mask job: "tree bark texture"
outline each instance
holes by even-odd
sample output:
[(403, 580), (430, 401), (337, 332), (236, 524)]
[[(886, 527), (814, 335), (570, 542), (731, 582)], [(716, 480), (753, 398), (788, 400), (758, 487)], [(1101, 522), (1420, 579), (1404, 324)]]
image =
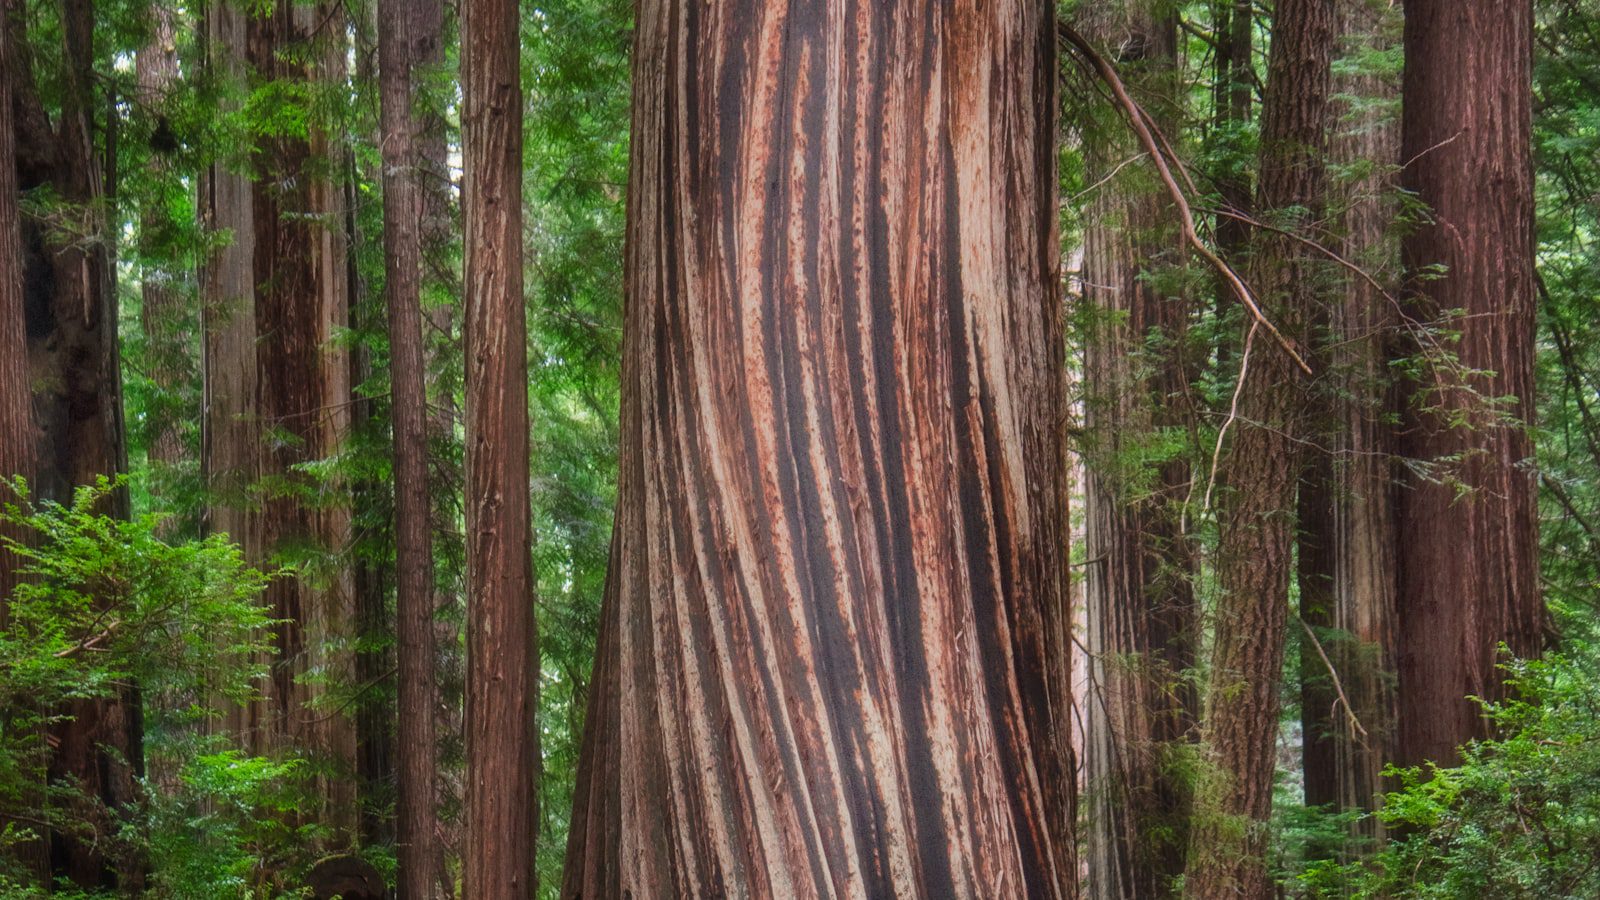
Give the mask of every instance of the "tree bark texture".
[[(141, 272), (141, 328), (146, 344), (147, 371), (156, 388), (169, 395), (178, 391), (186, 367), (183, 329), (183, 299), (175, 272), (146, 260)], [(175, 25), (176, 11), (159, 3), (152, 8), (152, 28), (150, 38), (137, 54), (136, 77), (139, 102), (159, 110), (179, 77)], [(166, 490), (185, 455), (178, 417), (158, 404), (148, 437), (147, 456), (153, 476), (152, 492), (159, 493)], [(159, 255), (159, 244), (171, 226), (162, 195), (157, 195), (140, 216), (141, 239), (148, 251)], [(159, 152), (152, 156), (151, 165), (158, 179), (174, 178)], [(168, 534), (177, 521), (170, 518), (163, 527)]]
[[(1242, 383), (1228, 445), (1222, 456), (1216, 568), (1218, 596), (1203, 734), (1215, 771), (1192, 841), (1185, 893), (1195, 898), (1269, 898), (1272, 892), (1265, 865), (1280, 708), (1279, 699), (1294, 548), (1296, 494), (1307, 405), (1306, 380), (1298, 366), (1262, 327), (1249, 321), (1240, 359)], [(1256, 207), (1272, 224), (1292, 233), (1312, 223), (1323, 198), (1333, 13), (1333, 0), (1280, 0), (1276, 7), (1262, 120), (1260, 175)], [(1318, 298), (1314, 252), (1285, 233), (1258, 228), (1252, 238), (1245, 279), (1269, 319), (1303, 355), (1310, 323)]]
[[(1085, 343), (1083, 426), (1086, 438), (1086, 647), (1090, 661), (1090, 695), (1080, 705), (1086, 724), (1087, 888), (1091, 898), (1156, 898), (1169, 895), (1187, 852), (1188, 791), (1170, 758), (1175, 743), (1191, 738), (1198, 701), (1186, 671), (1193, 668), (1199, 629), (1192, 583), (1193, 566), (1176, 516), (1191, 474), (1181, 458), (1150, 464), (1144, 448), (1159, 442), (1162, 431), (1182, 427), (1181, 408), (1188, 380), (1182, 357), (1187, 310), (1185, 298), (1164, 294), (1151, 271), (1184, 262), (1171, 201), (1145, 165), (1123, 165), (1141, 150), (1121, 115), (1085, 133), (1086, 181), (1110, 180), (1095, 193), (1085, 226), (1083, 282), (1091, 320)], [(1080, 29), (1113, 58), (1148, 110), (1159, 110), (1163, 90), (1175, 88), (1177, 22), (1150, 2), (1131, 0), (1079, 9)]]
[(638, 4), (619, 500), (612, 562), (562, 893), (563, 898), (771, 897), (1073, 897), (1073, 770), (1070, 743), (1064, 351), (1055, 223), (1055, 26), (1050, 3), (822, 2), (691, 3), (647, 0)]
[[(269, 553), (291, 559), (341, 549), (348, 538), (348, 506), (334, 487), (306, 475), (298, 467), (331, 455), (348, 427), (349, 367), (343, 351), (331, 346), (334, 329), (347, 323), (346, 245), (340, 188), (332, 177), (327, 135), (313, 125), (308, 136), (290, 134), (262, 135), (257, 144), (258, 167), (252, 190), (256, 403), (264, 445), (261, 538)], [(321, 708), (330, 686), (353, 683), (353, 591), (346, 576), (312, 571), (272, 580), (265, 599), (281, 623), (263, 716), (268, 748), (302, 747), (327, 766), (316, 778), (317, 819), (334, 826), (336, 846), (354, 834), (356, 823), (356, 732), (353, 719), (341, 710)], [(316, 27), (336, 14), (333, 9), (304, 7), (282, 0), (246, 22), (246, 51), (254, 78), (295, 81), (342, 77), (343, 45), (309, 47)]]
[(418, 180), (425, 175), (419, 155), (419, 118), (412, 111), (415, 82), (412, 69), (427, 54), (438, 35), (413, 34), (413, 24), (430, 20), (429, 6), (439, 6), (439, 0), (383, 0), (378, 10), (380, 122), (383, 165), (385, 282), (390, 345), (391, 410), (393, 437), (394, 528), (396, 547), (396, 629), (398, 739), (395, 744), (397, 793), (396, 818), (399, 900), (425, 900), (438, 895), (441, 857), (435, 812), (437, 767), (434, 709), (436, 694), (434, 663), (432, 531), (428, 462), (429, 436), (420, 292), (425, 194)]
[[(197, 207), (205, 232), (228, 237), (201, 264), (198, 278), (201, 297), (201, 468), (207, 494), (204, 530), (229, 535), (252, 565), (264, 565), (260, 516), (251, 513), (251, 494), (262, 472), (261, 428), (256, 409), (256, 335), (254, 313), (254, 223), (251, 184), (231, 160), (217, 160), (200, 173)], [(202, 25), (208, 75), (221, 81), (242, 83), (245, 79), (246, 16), (229, 1), (207, 4)], [(262, 753), (265, 734), (262, 705), (223, 703), (222, 727), (252, 753)]]
[[(1432, 468), (1428, 477), (1408, 476), (1399, 498), (1400, 762), (1451, 764), (1459, 744), (1485, 733), (1486, 725), (1470, 695), (1494, 700), (1504, 695), (1499, 642), (1521, 657), (1539, 653), (1544, 619), (1538, 576), (1534, 469), (1530, 460), (1535, 312), (1531, 99), (1532, 3), (1477, 0), (1415, 0), (1406, 6), (1402, 131), (1403, 183), (1429, 211), (1431, 220), (1408, 235), (1403, 245), (1409, 314), (1460, 334), (1451, 348), (1460, 365), (1432, 367), (1422, 382), (1405, 384), (1401, 454)], [(1514, 397), (1510, 408), (1490, 403)]]
[[(1328, 662), (1312, 646), (1302, 649), (1303, 760), (1306, 804), (1346, 810), (1373, 810), (1384, 787), (1381, 772), (1393, 756), (1395, 725), (1393, 670), (1396, 633), (1395, 518), (1391, 465), (1395, 441), (1386, 417), (1390, 387), (1386, 351), (1399, 323), (1391, 298), (1399, 287), (1399, 238), (1392, 226), (1398, 211), (1399, 122), (1392, 110), (1399, 93), (1398, 77), (1359, 71), (1334, 74), (1330, 156), (1333, 166), (1361, 173), (1330, 186), (1331, 201), (1339, 211), (1337, 251), (1377, 282), (1344, 272), (1344, 291), (1329, 304), (1329, 349), (1321, 354), (1321, 433), (1313, 442), (1328, 451), (1314, 451), (1300, 495), (1299, 591), (1302, 617), (1316, 635)], [(1339, 50), (1350, 58), (1392, 46), (1398, 36), (1399, 12), (1382, 0), (1338, 0), (1335, 19)], [(1365, 816), (1353, 825), (1353, 836), (1374, 841), (1383, 835), (1379, 819)]]
[(538, 749), (536, 727), (538, 663), (531, 554), (531, 518), (526, 319), (523, 292), (522, 221), (522, 116), (517, 3), (513, 0), (465, 0), (461, 12), (466, 299), (465, 331), (468, 582), (466, 737), (468, 777), (466, 804), (467, 832), (463, 875), (465, 896), (490, 900), (522, 900), (535, 894)]

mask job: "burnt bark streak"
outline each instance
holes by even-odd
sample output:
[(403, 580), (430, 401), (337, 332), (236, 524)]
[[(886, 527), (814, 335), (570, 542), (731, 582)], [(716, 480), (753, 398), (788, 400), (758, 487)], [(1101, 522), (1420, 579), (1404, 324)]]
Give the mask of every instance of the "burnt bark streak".
[[(1371, 811), (1384, 788), (1381, 771), (1392, 758), (1395, 721), (1393, 680), (1396, 586), (1394, 565), (1395, 509), (1390, 469), (1395, 440), (1385, 416), (1389, 388), (1385, 348), (1399, 321), (1390, 298), (1398, 281), (1399, 243), (1390, 226), (1396, 216), (1399, 122), (1387, 109), (1398, 97), (1398, 79), (1384, 73), (1335, 74), (1333, 97), (1359, 98), (1359, 102), (1335, 101), (1330, 112), (1331, 157), (1335, 165), (1366, 166), (1365, 174), (1334, 186), (1332, 193), (1341, 210), (1339, 253), (1369, 272), (1382, 290), (1360, 277), (1345, 277), (1343, 297), (1330, 304), (1329, 349), (1320, 356), (1325, 369), (1320, 444), (1330, 451), (1316, 453), (1302, 485), (1299, 578), (1302, 618), (1318, 632), (1345, 694), (1343, 699), (1313, 647), (1301, 658), (1305, 791), (1307, 805)], [(1338, 0), (1335, 20), (1342, 53), (1354, 55), (1391, 46), (1398, 33), (1396, 12), (1382, 0)], [(1381, 821), (1370, 815), (1351, 826), (1356, 837), (1381, 838)]]
[[(1243, 383), (1234, 435), (1221, 461), (1222, 485), (1216, 572), (1219, 594), (1203, 733), (1219, 780), (1194, 833), (1185, 892), (1195, 898), (1271, 897), (1264, 859), (1270, 813), (1295, 524), (1296, 488), (1307, 404), (1305, 378), (1289, 356), (1260, 336), (1245, 341)], [(1256, 202), (1261, 214), (1284, 229), (1302, 229), (1311, 223), (1323, 199), (1333, 0), (1281, 0), (1276, 7), (1262, 120), (1260, 180)], [(1297, 344), (1304, 347), (1317, 297), (1312, 251), (1286, 234), (1259, 228), (1253, 237), (1247, 280), (1271, 320)]]
[[(1494, 700), (1504, 694), (1497, 645), (1504, 641), (1520, 657), (1540, 650), (1543, 613), (1537, 569), (1537, 529), (1530, 439), (1523, 425), (1502, 422), (1488, 404), (1495, 398), (1515, 397), (1514, 406), (1497, 410), (1526, 422), (1532, 417), (1534, 320), (1532, 168), (1530, 158), (1532, 3), (1421, 0), (1406, 5), (1402, 133), (1403, 183), (1431, 211), (1431, 222), (1408, 236), (1403, 245), (1411, 315), (1460, 333), (1453, 350), (1468, 375), (1445, 368), (1405, 387), (1401, 449), (1404, 457), (1438, 465), (1439, 480), (1409, 477), (1399, 499), (1400, 761), (1452, 763), (1458, 745), (1485, 732), (1485, 724), (1469, 694)], [(1444, 266), (1443, 277), (1427, 277), (1434, 266)]]
[[(1084, 296), (1093, 317), (1085, 352), (1086, 507), (1086, 639), (1095, 694), (1081, 703), (1088, 734), (1085, 760), (1088, 801), (1088, 893), (1095, 898), (1156, 898), (1170, 894), (1174, 879), (1183, 872), (1189, 796), (1169, 757), (1173, 742), (1189, 738), (1198, 702), (1185, 671), (1193, 666), (1198, 623), (1191, 582), (1192, 567), (1175, 514), (1190, 475), (1186, 464), (1172, 460), (1148, 470), (1139, 449), (1160, 439), (1159, 430), (1181, 426), (1180, 401), (1188, 380), (1182, 360), (1185, 299), (1161, 294), (1148, 275), (1153, 268), (1182, 261), (1182, 247), (1169, 199), (1142, 166), (1122, 166), (1140, 150), (1121, 120), (1090, 134), (1085, 146), (1091, 184), (1121, 171), (1094, 196), (1085, 233)], [(1125, 79), (1156, 92), (1169, 87), (1176, 61), (1176, 22), (1140, 0), (1080, 10), (1083, 30), (1121, 62)]]
[(1073, 894), (1073, 786), (1069, 745), (1063, 348), (1054, 220), (1054, 23), (1048, 3), (820, 2), (691, 3), (645, 0), (638, 5), (620, 486), (612, 565), (562, 895), (566, 897), (1065, 897)]
[(526, 898), (533, 895), (537, 807), (538, 746), (534, 723), (538, 666), (531, 559), (526, 343), (522, 261), (521, 175), (522, 129), (517, 6), (515, 0), (466, 0), (462, 8), (464, 205), (466, 270), (466, 437), (468, 557), (467, 694), (467, 844), (464, 863), (464, 895), (476, 898)]
[(438, 895), (441, 858), (434, 812), (437, 765), (434, 713), (435, 687), (434, 663), (432, 533), (428, 462), (428, 429), (420, 295), (424, 196), (419, 185), (418, 121), (412, 110), (415, 65), (427, 51), (412, 34), (413, 23), (432, 20), (426, 7), (439, 5), (437, 0), (387, 0), (379, 4), (378, 20), (384, 203), (384, 248), (390, 349), (395, 505), (398, 740), (396, 744), (398, 892), (401, 900), (421, 900)]
[[(330, 345), (335, 325), (346, 322), (344, 239), (335, 186), (328, 179), (324, 138), (314, 127), (308, 137), (291, 133), (260, 136), (257, 148), (258, 169), (251, 190), (257, 412), (265, 448), (261, 540), (269, 553), (292, 560), (314, 549), (338, 549), (343, 538), (344, 508), (320, 495), (323, 488), (300, 467), (332, 454), (347, 415), (348, 366), (341, 352)], [(275, 635), (278, 652), (266, 690), (267, 707), (261, 717), (268, 747), (304, 747), (330, 768), (316, 778), (320, 819), (348, 835), (355, 826), (355, 732), (353, 720), (339, 710), (320, 708), (319, 700), (343, 674), (348, 684), (349, 638), (354, 625), (350, 592), (342, 579), (303, 573), (271, 580), (264, 598), (281, 623)], [(302, 63), (314, 23), (326, 20), (330, 12), (323, 7), (305, 8), (284, 0), (246, 22), (246, 53), (254, 77), (301, 84), (331, 69), (326, 55)]]

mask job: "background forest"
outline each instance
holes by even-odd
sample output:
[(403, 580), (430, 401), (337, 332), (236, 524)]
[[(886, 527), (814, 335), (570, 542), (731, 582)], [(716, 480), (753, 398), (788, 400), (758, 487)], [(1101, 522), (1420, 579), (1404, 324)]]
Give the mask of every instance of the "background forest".
[[(846, 896), (819, 856), (789, 885), (690, 857), (739, 858), (737, 830), (692, 829), (721, 788), (640, 801), (655, 771), (625, 733), (634, 698), (681, 720), (683, 745), (739, 729), (695, 679), (742, 679), (662, 653), (653, 672), (621, 670), (640, 629), (695, 636), (717, 618), (649, 606), (710, 570), (687, 565), (696, 484), (658, 504), (618, 502), (688, 469), (669, 433), (689, 388), (633, 372), (709, 372), (671, 304), (625, 315), (624, 298), (648, 293), (683, 210), (720, 191), (694, 129), (761, 130), (678, 85), (720, 55), (661, 37), (690, 4), (624, 0), (0, 0), (0, 539), (0, 898)], [(990, 90), (1016, 100), (993, 118), (1014, 169), (1001, 181), (1051, 210), (1040, 384), (1059, 384), (1063, 450), (1030, 496), (1060, 487), (1066, 504), (1027, 507), (1062, 524), (1035, 590), (1001, 578), (1004, 598), (1065, 596), (1071, 615), (1039, 645), (1063, 683), (1040, 726), (1025, 672), (1006, 688), (1023, 698), (1028, 763), (1060, 783), (1010, 795), (1026, 884), (984, 880), (987, 849), (971, 849), (969, 883), (884, 836), (875, 896), (902, 896), (908, 856), (919, 896), (1600, 898), (1600, 254), (1600, 1), (1088, 0), (1002, 12), (1022, 35)], [(773, 728), (804, 730), (849, 703), (772, 688)], [(627, 828), (694, 836), (659, 858)], [(1027, 613), (1016, 613), (1018, 670), (1031, 666)], [(661, 534), (652, 569), (627, 554)], [(818, 164), (794, 162), (784, 179), (820, 179)], [(812, 6), (752, 0), (735, 14)], [(798, 554), (826, 568), (821, 538)], [(795, 186), (794, 210), (823, 202)]]

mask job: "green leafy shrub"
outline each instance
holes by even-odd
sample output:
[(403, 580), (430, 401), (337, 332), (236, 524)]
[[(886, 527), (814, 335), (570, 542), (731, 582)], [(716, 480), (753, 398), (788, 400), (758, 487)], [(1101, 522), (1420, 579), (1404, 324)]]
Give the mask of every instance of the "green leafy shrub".
[(1391, 770), (1403, 786), (1388, 796), (1380, 816), (1400, 837), (1368, 866), (1325, 865), (1302, 876), (1311, 895), (1408, 898), (1491, 898), (1506, 900), (1600, 897), (1600, 681), (1593, 659), (1554, 656), (1542, 661), (1518, 661), (1509, 666), (1515, 698), (1484, 707), (1497, 736), (1466, 746), (1459, 766)]

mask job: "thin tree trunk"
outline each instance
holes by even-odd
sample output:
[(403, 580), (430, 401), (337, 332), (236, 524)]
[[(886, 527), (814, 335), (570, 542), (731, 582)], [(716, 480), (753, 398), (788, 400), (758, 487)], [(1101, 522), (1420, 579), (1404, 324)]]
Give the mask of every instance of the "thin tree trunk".
[(414, 63), (428, 48), (412, 36), (410, 24), (429, 15), (423, 8), (439, 0), (385, 0), (379, 4), (378, 19), (384, 206), (384, 247), (390, 350), (395, 503), (396, 581), (396, 651), (398, 667), (397, 816), (398, 883), (400, 900), (422, 900), (437, 896), (441, 857), (435, 813), (437, 760), (434, 713), (436, 687), (434, 669), (432, 530), (428, 462), (428, 425), (420, 294), (424, 197), (419, 181), (418, 122), (411, 109), (416, 83), (412, 73)]
[(468, 776), (463, 894), (476, 900), (520, 900), (536, 894), (538, 743), (536, 729), (538, 659), (532, 572), (526, 329), (522, 264), (522, 108), (518, 7), (515, 0), (465, 0), (461, 13), (466, 296), (466, 430), (468, 582), (466, 737)]
[[(146, 344), (148, 373), (155, 387), (168, 396), (179, 390), (185, 369), (185, 337), (182, 332), (183, 298), (173, 270), (163, 265), (152, 265), (146, 262), (141, 273), (141, 327)], [(177, 12), (168, 5), (157, 3), (152, 10), (153, 21), (150, 39), (137, 55), (136, 76), (140, 102), (159, 109), (179, 76), (174, 21)], [(158, 403), (148, 437), (147, 456), (153, 476), (152, 493), (160, 496), (170, 489), (175, 474), (185, 455), (178, 417)], [(161, 241), (170, 224), (163, 197), (158, 196), (141, 212), (140, 225), (141, 239), (147, 250)], [(150, 163), (157, 178), (172, 178), (165, 161), (157, 151)], [(170, 535), (178, 520), (170, 518), (162, 527)]]
[[(257, 403), (265, 438), (264, 473), (268, 478), (262, 514), (262, 539), (270, 553), (291, 556), (340, 550), (348, 536), (348, 506), (343, 500), (325, 496), (330, 488), (298, 471), (301, 465), (330, 456), (348, 425), (349, 369), (343, 351), (330, 346), (334, 328), (347, 322), (345, 243), (338, 185), (325, 174), (329, 138), (314, 126), (308, 139), (291, 135), (262, 136), (258, 143), (258, 172), (252, 188)], [(305, 572), (271, 581), (265, 599), (281, 623), (264, 719), (272, 748), (304, 748), (332, 770), (316, 777), (317, 819), (336, 830), (336, 846), (356, 831), (356, 739), (353, 719), (340, 709), (321, 708), (330, 686), (353, 682), (353, 657), (346, 651), (354, 625), (353, 590), (344, 574)], [(342, 76), (342, 44), (311, 49), (314, 27), (331, 19), (332, 9), (307, 8), (282, 0), (247, 22), (247, 52), (255, 77), (301, 81)], [(309, 51), (311, 62), (297, 63), (289, 51)]]
[[(1486, 724), (1470, 695), (1493, 700), (1504, 695), (1499, 642), (1521, 657), (1539, 653), (1544, 619), (1538, 574), (1534, 471), (1527, 463), (1533, 450), (1525, 426), (1532, 419), (1535, 302), (1531, 117), (1532, 3), (1481, 0), (1411, 0), (1406, 7), (1402, 132), (1403, 183), (1430, 212), (1431, 220), (1408, 235), (1403, 244), (1410, 314), (1460, 334), (1451, 348), (1460, 366), (1435, 365), (1423, 380), (1404, 385), (1401, 455), (1432, 467), (1428, 477), (1409, 475), (1399, 496), (1400, 761), (1452, 763), (1459, 744), (1485, 733)], [(1515, 398), (1511, 406), (1495, 406), (1497, 398)]]
[[(40, 435), (34, 425), (25, 313), (24, 264), (12, 91), (12, 83), (20, 83), (19, 60), (11, 44), (10, 9), (6, 0), (0, 0), (0, 421), (7, 424), (0, 428), (0, 477), (33, 480)], [(44, 778), (37, 752), (24, 751), (17, 760), (16, 774), (28, 782), (15, 799), (27, 811), (40, 804)], [(5, 853), (18, 862), (28, 881), (42, 882), (47, 876), (47, 861), (43, 841), (16, 842)], [(8, 624), (10, 595), (22, 579), (18, 571), (22, 560), (0, 545), (0, 629)], [(12, 717), (27, 710), (0, 705), (0, 728), (11, 740), (18, 733)], [(0, 828), (32, 829), (32, 823), (0, 814)], [(0, 537), (10, 540), (24, 540), (27, 536), (22, 529), (2, 527)], [(8, 490), (0, 489), (0, 504), (18, 499)], [(43, 751), (42, 733), (35, 733), (32, 751)]]
[[(1242, 383), (1227, 448), (1222, 457), (1216, 569), (1218, 592), (1211, 670), (1203, 732), (1215, 770), (1192, 842), (1185, 893), (1203, 900), (1228, 897), (1265, 898), (1272, 896), (1265, 860), (1271, 806), (1290, 577), (1293, 570), (1296, 493), (1307, 404), (1306, 381), (1296, 363), (1255, 324), (1248, 324), (1240, 358)], [(1307, 227), (1323, 200), (1333, 0), (1280, 0), (1276, 7), (1262, 120), (1260, 178), (1256, 206), (1276, 226), (1290, 231)], [(1286, 234), (1259, 228), (1253, 237), (1246, 279), (1268, 318), (1294, 343), (1304, 348), (1317, 298), (1312, 251)]]
[[(1198, 701), (1185, 672), (1193, 666), (1198, 629), (1190, 559), (1178, 527), (1176, 510), (1190, 475), (1181, 459), (1150, 466), (1138, 451), (1160, 439), (1158, 431), (1180, 425), (1180, 399), (1188, 384), (1182, 358), (1186, 311), (1184, 298), (1165, 295), (1150, 278), (1151, 269), (1183, 262), (1171, 201), (1145, 168), (1123, 164), (1141, 150), (1121, 119), (1086, 136), (1087, 181), (1113, 178), (1096, 193), (1085, 230), (1084, 295), (1093, 319), (1085, 345), (1086, 521), (1086, 638), (1093, 694), (1081, 704), (1087, 723), (1086, 777), (1089, 807), (1087, 845), (1088, 894), (1095, 898), (1155, 898), (1170, 895), (1174, 880), (1182, 873), (1187, 845), (1188, 792), (1171, 750), (1191, 733)], [(1163, 90), (1175, 90), (1176, 20), (1143, 0), (1081, 9), (1082, 29), (1120, 61), (1126, 79), (1158, 101)]]
[[(1302, 614), (1332, 665), (1331, 673), (1314, 646), (1302, 650), (1303, 761), (1306, 804), (1344, 810), (1373, 810), (1384, 787), (1380, 773), (1393, 756), (1395, 718), (1392, 680), (1395, 640), (1394, 500), (1391, 476), (1393, 437), (1385, 416), (1389, 388), (1385, 349), (1399, 320), (1389, 295), (1398, 287), (1399, 242), (1391, 227), (1398, 206), (1399, 122), (1390, 110), (1398, 95), (1398, 79), (1382, 73), (1335, 74), (1332, 96), (1353, 98), (1332, 104), (1332, 164), (1364, 174), (1332, 186), (1341, 217), (1338, 253), (1364, 269), (1378, 285), (1346, 273), (1343, 297), (1331, 304), (1329, 326), (1330, 350), (1320, 357), (1326, 371), (1324, 435), (1315, 441), (1329, 452), (1315, 452), (1301, 491), (1299, 581)], [(1353, 57), (1394, 45), (1400, 17), (1385, 0), (1338, 0), (1335, 23), (1343, 54)], [(1353, 824), (1353, 836), (1368, 839), (1364, 849), (1375, 849), (1382, 836), (1381, 821), (1370, 815)]]
[(610, 574), (562, 897), (1073, 897), (1075, 876), (1069, 682), (1064, 348), (1055, 223), (1055, 29), (1051, 6), (833, 1), (806, 8), (765, 0), (733, 14), (723, 4), (638, 4), (619, 501)]
[[(227, 240), (203, 261), (200, 272), (202, 413), (201, 420), (201, 468), (207, 496), (204, 531), (226, 535), (240, 546), (246, 560), (257, 566), (266, 561), (260, 517), (252, 512), (251, 494), (262, 472), (261, 425), (257, 411), (256, 333), (254, 315), (254, 219), (250, 179), (236, 172), (230, 160), (215, 160), (200, 174), (198, 207), (202, 226), (209, 235), (227, 235)], [(225, 83), (242, 84), (245, 78), (246, 17), (234, 4), (223, 0), (205, 5), (202, 29), (208, 75)], [(222, 727), (252, 754), (264, 753), (266, 732), (260, 703), (240, 705), (225, 701)]]

